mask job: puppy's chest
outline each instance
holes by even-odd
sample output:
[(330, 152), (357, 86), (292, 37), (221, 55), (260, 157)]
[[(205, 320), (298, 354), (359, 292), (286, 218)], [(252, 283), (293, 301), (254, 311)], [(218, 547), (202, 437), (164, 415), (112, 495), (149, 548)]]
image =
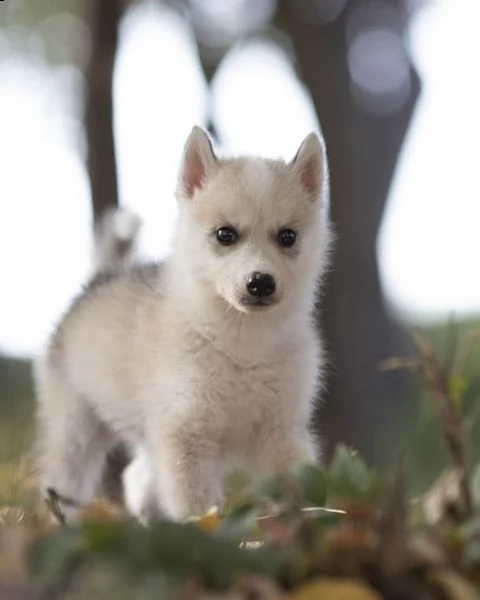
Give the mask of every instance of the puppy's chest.
[(240, 365), (230, 358), (219, 352), (211, 351), (205, 353), (197, 363), (198, 373), (201, 395), (206, 403), (212, 403), (220, 412), (225, 411), (228, 415), (229, 420), (237, 418), (243, 420), (256, 421), (265, 417), (266, 413), (285, 402), (285, 394), (291, 374), (286, 361), (280, 357), (273, 357), (268, 361), (254, 363), (247, 366)]

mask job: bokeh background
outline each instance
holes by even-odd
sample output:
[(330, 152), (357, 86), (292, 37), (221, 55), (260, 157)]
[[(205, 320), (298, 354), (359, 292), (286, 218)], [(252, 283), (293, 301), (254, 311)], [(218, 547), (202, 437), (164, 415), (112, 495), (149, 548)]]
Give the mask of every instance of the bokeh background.
[[(423, 327), (434, 340), (448, 368), (465, 349), (461, 337), (474, 331), (480, 308), (480, 179), (478, 175), (480, 127), (479, 1), (470, 0), (2, 0), (0, 10), (0, 464), (18, 459), (32, 441), (32, 396), (30, 361), (41, 349), (50, 330), (89, 273), (93, 224), (107, 207), (119, 204), (136, 210), (145, 221), (140, 249), (142, 257), (160, 259), (168, 254), (176, 210), (173, 192), (182, 146), (193, 123), (209, 129), (221, 152), (291, 158), (305, 134), (321, 127), (326, 138), (331, 170), (331, 210), (338, 236), (334, 262), (321, 303), (321, 319), (331, 358), (328, 386), (317, 421), (326, 441), (326, 455), (339, 440), (358, 448), (368, 460), (387, 467), (398, 449), (409, 449), (419, 481), (442, 468), (446, 456), (419, 384), (407, 374), (382, 372), (379, 362), (414, 351), (407, 331), (414, 326)], [(467, 376), (460, 383), (472, 433), (480, 432), (477, 404), (480, 396), (480, 355), (474, 351), (465, 362)]]

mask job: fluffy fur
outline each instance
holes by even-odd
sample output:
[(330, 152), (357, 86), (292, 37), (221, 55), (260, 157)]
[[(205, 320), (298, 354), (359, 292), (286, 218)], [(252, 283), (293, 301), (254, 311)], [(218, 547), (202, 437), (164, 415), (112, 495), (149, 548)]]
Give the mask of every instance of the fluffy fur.
[(95, 240), (94, 249), (94, 261), (96, 272), (108, 271), (125, 265), (130, 261), (138, 234), (141, 226), (141, 222), (138, 216), (123, 208), (122, 210), (108, 210), (95, 228), (94, 235)]
[[(131, 448), (134, 458), (124, 475), (126, 501), (132, 513), (145, 520), (157, 512), (172, 519), (182, 519), (222, 503), (222, 476), (231, 465), (240, 464), (256, 473), (272, 473), (297, 462), (317, 460), (319, 451), (309, 427), (323, 364), (322, 347), (311, 317), (318, 284), (326, 265), (330, 236), (327, 214), (327, 165), (324, 145), (314, 133), (307, 137), (291, 163), (252, 157), (218, 160), (204, 131), (195, 127), (186, 143), (177, 192), (179, 213), (173, 251), (165, 264), (143, 265), (98, 274), (62, 319), (36, 369), (43, 488), (52, 488), (62, 496), (87, 504), (95, 493), (107, 452), (120, 440)], [(276, 290), (263, 304), (246, 291), (246, 283), (253, 272), (267, 273), (275, 279)], [(223, 247), (216, 238), (217, 229), (233, 226), (239, 235), (237, 243)], [(290, 249), (279, 246), (278, 231), (286, 227), (295, 231), (298, 239)], [(68, 521), (77, 519), (76, 509), (67, 503), (62, 508)]]

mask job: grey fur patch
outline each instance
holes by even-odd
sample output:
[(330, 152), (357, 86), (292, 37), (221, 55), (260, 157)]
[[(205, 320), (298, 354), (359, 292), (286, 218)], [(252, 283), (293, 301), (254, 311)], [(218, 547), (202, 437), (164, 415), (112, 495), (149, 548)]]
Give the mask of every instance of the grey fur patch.
[(163, 268), (162, 263), (151, 263), (138, 264), (133, 267), (112, 269), (100, 272), (95, 275), (83, 286), (83, 290), (75, 297), (67, 310), (64, 314), (51, 337), (49, 347), (49, 354), (51, 363), (61, 368), (63, 364), (62, 356), (63, 352), (63, 337), (62, 332), (69, 320), (82, 306), (90, 297), (98, 291), (123, 278), (130, 278), (135, 284), (143, 286), (154, 292), (156, 288), (156, 284), (161, 276)]

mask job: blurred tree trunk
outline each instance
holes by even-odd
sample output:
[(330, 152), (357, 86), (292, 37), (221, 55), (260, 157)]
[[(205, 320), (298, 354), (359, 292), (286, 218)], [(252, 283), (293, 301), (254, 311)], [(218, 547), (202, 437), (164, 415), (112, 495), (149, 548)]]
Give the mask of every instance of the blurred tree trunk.
[(400, 340), (384, 309), (376, 257), (377, 235), (394, 170), (420, 88), (417, 75), (411, 68), (411, 94), (403, 109), (389, 117), (371, 118), (353, 102), (347, 59), (347, 47), (345, 27), (346, 11), (330, 25), (314, 26), (300, 20), (292, 10), (290, 2), (279, 0), (277, 22), (289, 35), (293, 43), (302, 77), (310, 91), (326, 139), (331, 175), (331, 213), (338, 237), (334, 255), (334, 267), (327, 281), (326, 295), (322, 303), (322, 328), (326, 332), (329, 354), (331, 358), (326, 399), (320, 415), (321, 427), (328, 439), (327, 453), (339, 439), (359, 449), (370, 460), (379, 461), (388, 441), (385, 436), (393, 435), (393, 425), (399, 414), (402, 389), (402, 375), (383, 374), (378, 370), (379, 361), (399, 352)]
[[(336, 443), (342, 441), (356, 447), (366, 458), (378, 463), (387, 460), (386, 450), (395, 448), (394, 437), (400, 432), (399, 419), (407, 416), (408, 405), (405, 375), (398, 373), (380, 373), (379, 363), (390, 356), (405, 352), (407, 343), (385, 312), (376, 257), (377, 236), (394, 171), (420, 89), (420, 83), (414, 68), (410, 66), (410, 96), (400, 111), (388, 117), (371, 117), (356, 105), (351, 92), (346, 27), (348, 8), (332, 23), (325, 25), (313, 25), (301, 20), (292, 8), (295, 0), (278, 0), (274, 23), (290, 37), (294, 47), (301, 77), (309, 89), (327, 143), (331, 180), (331, 212), (338, 238), (334, 255), (334, 267), (328, 278), (322, 305), (321, 326), (326, 336), (329, 358), (327, 390), (319, 417), (319, 429), (327, 437), (327, 458)], [(210, 83), (222, 59), (221, 55), (213, 61), (210, 53), (205, 51), (197, 31), (197, 44), (204, 73)], [(394, 0), (393, 5), (400, 11), (405, 4), (402, 0)], [(347, 5), (350, 9), (360, 6), (363, 0), (352, 1)], [(214, 130), (214, 115), (208, 129)], [(184, 0), (177, 0), (180, 5), (185, 6)]]
[[(113, 128), (113, 74), (118, 42), (119, 26), (127, 4), (127, 0), (85, 0), (86, 22), (90, 30), (91, 38), (91, 53), (85, 72), (85, 105), (84, 126), (87, 144), (87, 163), (91, 192), (93, 218), (96, 223), (108, 208), (117, 207), (119, 203), (115, 146)], [(128, 462), (127, 450), (121, 444), (108, 456), (102, 492), (114, 500), (121, 500), (123, 495), (120, 474)]]
[(85, 0), (86, 22), (91, 32), (91, 53), (85, 72), (85, 112), (84, 121), (87, 144), (87, 164), (91, 190), (92, 204), (94, 220), (98, 220), (106, 208), (118, 205), (118, 194), (116, 160), (113, 130), (113, 101), (112, 86), (114, 65), (117, 47), (119, 26), (125, 7), (125, 0)]

